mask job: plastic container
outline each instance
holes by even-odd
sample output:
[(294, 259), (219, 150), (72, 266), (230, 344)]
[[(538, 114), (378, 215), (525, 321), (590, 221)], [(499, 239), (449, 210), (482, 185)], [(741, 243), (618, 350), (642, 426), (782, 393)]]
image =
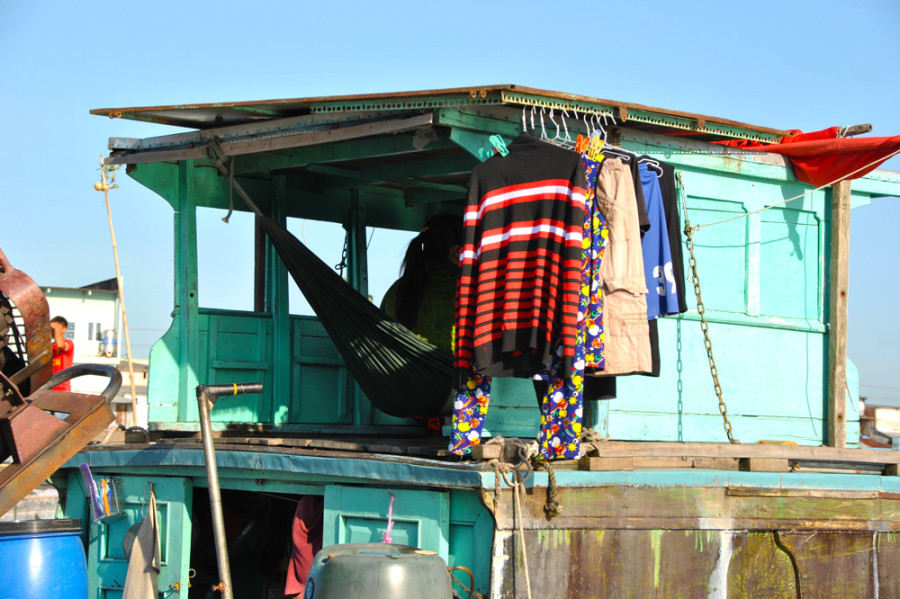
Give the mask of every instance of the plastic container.
[(412, 546), (378, 543), (353, 543), (325, 547), (316, 556), (311, 567), (305, 591), (305, 599), (397, 599), (408, 598), (453, 599), (452, 584), (446, 564), (442, 558), (433, 552), (420, 550)]
[(88, 599), (87, 567), (84, 547), (80, 538), (82, 532), (81, 521), (77, 519), (64, 520), (63, 519), (15, 522), (0, 522), (0, 555), (2, 559), (2, 573), (0, 577), (0, 599), (45, 599), (53, 597), (62, 597), (66, 599)]
[(110, 358), (116, 357), (118, 352), (117, 343), (116, 331), (111, 329), (103, 330), (100, 340), (100, 355)]

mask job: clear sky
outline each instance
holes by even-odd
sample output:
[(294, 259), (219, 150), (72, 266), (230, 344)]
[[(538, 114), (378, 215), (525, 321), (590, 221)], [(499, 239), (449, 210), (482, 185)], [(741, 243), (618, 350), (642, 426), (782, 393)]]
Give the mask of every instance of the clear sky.
[[(176, 129), (88, 115), (95, 108), (237, 101), (472, 86), (509, 83), (712, 115), (774, 128), (810, 130), (872, 122), (875, 135), (900, 135), (900, 34), (900, 3), (895, 0), (722, 2), (718, 1), (571, 2), (430, 2), (172, 1), (104, 3), (34, 0), (0, 0), (0, 245), (12, 263), (44, 286), (78, 287), (115, 276), (103, 195), (92, 189), (109, 137), (146, 137), (171, 133)], [(897, 254), (900, 198), (883, 198), (852, 212), (849, 354), (861, 372), (863, 396), (900, 405), (896, 343), (900, 327), (892, 300), (900, 298), (900, 278), (890, 256)], [(150, 343), (169, 326), (172, 303), (172, 213), (167, 203), (122, 174), (111, 198), (135, 353), (146, 355)], [(250, 258), (243, 249), (250, 221), (239, 217), (224, 225), (219, 214), (200, 214), (201, 305), (246, 308), (250, 303)], [(370, 242), (371, 291), (377, 300), (395, 276), (406, 236), (378, 232)], [(340, 261), (340, 231), (294, 222), (292, 226), (330, 264)], [(885, 166), (900, 171), (900, 158)]]

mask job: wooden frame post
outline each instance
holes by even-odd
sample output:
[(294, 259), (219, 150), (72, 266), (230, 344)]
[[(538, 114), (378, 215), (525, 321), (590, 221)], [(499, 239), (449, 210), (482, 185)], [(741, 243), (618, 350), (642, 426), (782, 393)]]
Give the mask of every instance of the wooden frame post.
[(846, 447), (847, 347), (849, 268), (850, 202), (851, 183), (848, 179), (832, 185), (831, 260), (829, 281), (830, 299), (829, 321), (828, 400), (827, 445), (833, 447)]

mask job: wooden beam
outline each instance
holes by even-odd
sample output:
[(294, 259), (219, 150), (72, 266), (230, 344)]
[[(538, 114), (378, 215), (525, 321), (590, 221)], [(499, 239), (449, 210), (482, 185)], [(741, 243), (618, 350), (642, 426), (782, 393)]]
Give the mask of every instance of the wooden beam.
[(262, 312), (266, 310), (266, 290), (265, 286), (266, 278), (266, 274), (265, 270), (266, 260), (265, 254), (266, 250), (266, 236), (258, 216), (254, 216), (254, 311), (258, 312)]
[(423, 188), (465, 194), (467, 187), (457, 185), (437, 183), (412, 179), (403, 177), (391, 176), (384, 174), (373, 176), (364, 171), (360, 171), (323, 165), (309, 165), (308, 169), (313, 172), (336, 176), (352, 180), (362, 181), (367, 184), (374, 185), (381, 183), (392, 183), (402, 185), (415, 185)]
[[(310, 131), (278, 136), (262, 136), (258, 139), (250, 138), (245, 140), (224, 142), (220, 144), (223, 154), (230, 157), (338, 142), (382, 135), (399, 133), (415, 129), (431, 126), (433, 115), (429, 113), (408, 118), (377, 121), (334, 129)], [(114, 155), (107, 159), (108, 164), (136, 164), (154, 162), (209, 158), (206, 143), (191, 148), (172, 150), (146, 151), (122, 155)], [(204, 131), (201, 136), (204, 140), (212, 139), (212, 135)]]
[(601, 457), (674, 457), (697, 458), (760, 458), (783, 459), (795, 461), (816, 461), (885, 464), (900, 464), (900, 451), (890, 451), (870, 449), (836, 448), (819, 446), (755, 444), (647, 442), (606, 441), (597, 443), (585, 443)]
[(849, 262), (850, 200), (851, 184), (848, 179), (832, 186), (831, 257), (829, 284), (830, 295), (829, 324), (828, 396), (827, 400), (828, 414), (827, 444), (831, 447), (842, 447), (846, 446), (847, 344), (848, 315)]
[(789, 460), (776, 458), (741, 458), (739, 461), (739, 470), (751, 472), (790, 472), (791, 468)]
[(634, 470), (634, 458), (630, 457), (598, 457), (582, 456), (578, 463), (578, 469), (585, 471), (630, 471)]
[[(431, 177), (450, 175), (468, 175), (479, 162), (470, 155), (466, 154), (461, 156), (446, 157), (430, 160), (405, 162), (388, 166), (352, 170), (353, 176), (373, 184), (388, 183), (397, 183), (406, 185), (421, 184), (420, 179)], [(319, 187), (323, 191), (348, 185), (344, 183), (334, 182), (325, 184)], [(318, 172), (329, 172), (321, 169), (321, 165), (312, 165), (309, 169)], [(454, 186), (453, 191), (465, 191), (465, 187), (459, 186)], [(431, 187), (437, 190), (441, 187)]]
[[(245, 156), (235, 162), (235, 175), (248, 174), (294, 168), (311, 164), (323, 164), (337, 162), (345, 162), (390, 156), (400, 156), (420, 152), (414, 145), (414, 136), (407, 134), (400, 134), (392, 136), (370, 139), (362, 139), (331, 143), (326, 145), (296, 148), (272, 153)], [(440, 137), (426, 145), (426, 151), (437, 150), (458, 147), (449, 138)]]

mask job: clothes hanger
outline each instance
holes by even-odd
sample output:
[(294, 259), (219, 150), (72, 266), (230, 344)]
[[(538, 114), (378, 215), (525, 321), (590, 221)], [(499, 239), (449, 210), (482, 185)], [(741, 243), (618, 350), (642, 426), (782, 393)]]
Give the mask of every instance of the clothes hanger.
[(620, 147), (613, 145), (606, 141), (606, 137), (609, 126), (607, 119), (612, 122), (613, 127), (617, 124), (614, 117), (610, 114), (605, 112), (601, 115), (603, 123), (607, 127), (603, 129), (603, 139), (606, 142), (603, 149), (603, 153), (622, 159), (625, 162), (630, 162), (633, 160), (637, 160), (637, 155)]
[(563, 118), (561, 116), (562, 128), (554, 116), (554, 109), (551, 107), (548, 117), (552, 123), (556, 126), (556, 135), (551, 139), (545, 139), (547, 142), (565, 149), (574, 149), (574, 144), (569, 133), (565, 118), (569, 114), (563, 109)]
[[(574, 150), (580, 154), (584, 154), (587, 150), (590, 139), (590, 133), (587, 121), (588, 113), (585, 112), (580, 120), (585, 124), (585, 134), (578, 133), (576, 138)], [(579, 119), (577, 112), (577, 109), (572, 109), (577, 123)]]
[(648, 168), (656, 173), (658, 178), (661, 178), (664, 174), (660, 164), (657, 160), (651, 158), (646, 156), (638, 158), (638, 163), (647, 165)]

